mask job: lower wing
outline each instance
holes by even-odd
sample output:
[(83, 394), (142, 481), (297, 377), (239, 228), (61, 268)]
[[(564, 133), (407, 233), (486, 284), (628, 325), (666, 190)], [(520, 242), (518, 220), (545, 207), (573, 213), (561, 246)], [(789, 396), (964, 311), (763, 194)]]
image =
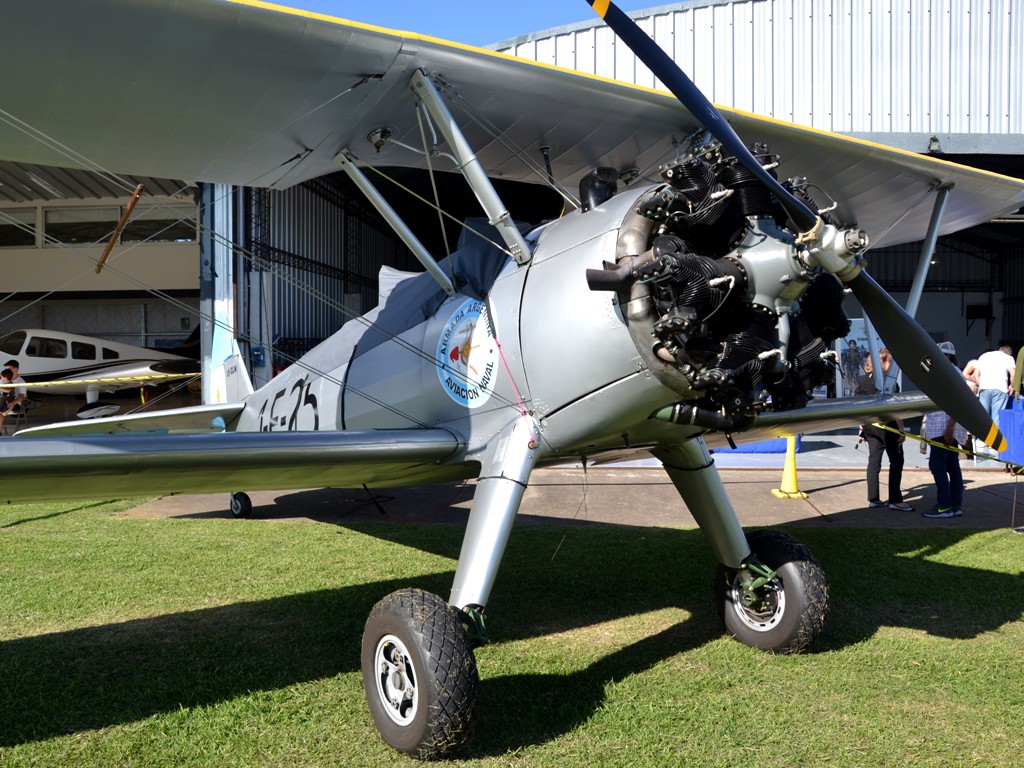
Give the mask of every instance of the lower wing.
[(327, 432), (234, 432), (207, 434), (27, 437), (0, 441), (0, 464), (4, 469), (0, 498), (10, 503), (68, 500), (128, 498), (132, 496), (334, 487), (387, 486), (446, 481), (476, 475), (476, 465), (465, 462), (445, 464), (462, 446), (452, 433), (439, 429), (404, 429)]
[[(740, 434), (731, 436), (737, 444), (817, 432), (823, 432), (868, 423), (893, 421), (915, 417), (936, 410), (934, 403), (925, 394), (907, 394), (831, 399), (811, 402), (807, 407), (790, 411), (762, 414), (754, 426)], [(725, 447), (729, 439), (723, 433), (709, 433), (704, 437), (709, 447)]]

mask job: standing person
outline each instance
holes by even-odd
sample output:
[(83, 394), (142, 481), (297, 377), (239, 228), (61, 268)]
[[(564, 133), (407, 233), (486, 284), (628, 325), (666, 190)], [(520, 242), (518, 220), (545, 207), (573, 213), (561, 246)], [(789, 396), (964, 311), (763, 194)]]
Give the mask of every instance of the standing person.
[[(922, 428), (922, 435), (927, 439), (940, 443), (948, 448), (931, 444), (928, 465), (936, 484), (936, 506), (922, 513), (925, 518), (948, 518), (962, 515), (964, 487), (959, 454), (954, 448), (967, 443), (967, 430), (944, 412), (937, 411), (926, 414)], [(955, 355), (955, 349), (951, 342), (943, 342), (939, 347), (950, 361), (959, 367)]]
[[(1004, 345), (997, 349), (986, 352), (979, 356), (974, 367), (968, 366), (965, 370), (965, 376), (977, 376), (979, 401), (986, 410), (994, 423), (998, 426), (1000, 412), (1005, 406), (1012, 391), (1012, 382), (1015, 369), (1015, 362), (1009, 346)], [(995, 452), (987, 446), (979, 443), (975, 447), (978, 455), (994, 456)]]
[(974, 370), (969, 365), (964, 374), (969, 377), (976, 372), (979, 391), (979, 399), (994, 421), (998, 424), (998, 414), (1005, 406), (1008, 398), (1012, 391), (1012, 381), (1015, 369), (1015, 362), (1009, 346), (1003, 345), (998, 349), (983, 353), (977, 360)]
[[(905, 461), (902, 447), (905, 441), (904, 426), (901, 419), (884, 425), (888, 430), (872, 424), (862, 425), (861, 430), (862, 439), (868, 443), (867, 489), (868, 493), (868, 506), (874, 508), (886, 506), (894, 511), (913, 511), (913, 507), (904, 502), (901, 489), (902, 473)], [(856, 393), (860, 395), (872, 395), (878, 393), (873, 376), (873, 366), (869, 358), (864, 365), (865, 374), (858, 378)], [(880, 499), (880, 488), (879, 479), (883, 451), (889, 459), (888, 486), (888, 498), (885, 502)], [(891, 354), (887, 348), (882, 348), (879, 352), (879, 359), (883, 373), (883, 380), (892, 362)], [(897, 385), (894, 391), (899, 391)]]

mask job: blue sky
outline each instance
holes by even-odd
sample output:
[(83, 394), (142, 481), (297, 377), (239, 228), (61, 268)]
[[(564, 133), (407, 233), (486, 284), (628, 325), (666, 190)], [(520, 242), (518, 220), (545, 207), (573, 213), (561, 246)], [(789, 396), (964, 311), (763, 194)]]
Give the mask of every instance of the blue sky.
[[(467, 44), (482, 46), (525, 34), (571, 23), (596, 19), (596, 15), (585, 0), (513, 0), (509, 3), (492, 0), (437, 0), (433, 2), (405, 0), (381, 0), (374, 2), (347, 0), (271, 0), (277, 3), (376, 25), (431, 35)], [(666, 4), (667, 0), (622, 0), (616, 3), (624, 12)]]

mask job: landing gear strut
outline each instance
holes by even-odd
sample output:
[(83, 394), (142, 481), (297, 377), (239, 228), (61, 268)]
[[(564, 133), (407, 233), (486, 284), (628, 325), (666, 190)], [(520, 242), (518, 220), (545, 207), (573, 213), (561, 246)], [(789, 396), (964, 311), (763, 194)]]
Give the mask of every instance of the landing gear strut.
[(806, 649), (823, 629), (828, 605), (828, 588), (823, 569), (808, 549), (791, 536), (780, 531), (764, 530), (745, 534), (702, 438), (696, 438), (669, 449), (651, 451), (661, 461), (691, 513), (710, 542), (719, 562), (715, 585), (716, 606), (728, 632), (740, 641), (753, 647), (780, 654), (796, 653)]

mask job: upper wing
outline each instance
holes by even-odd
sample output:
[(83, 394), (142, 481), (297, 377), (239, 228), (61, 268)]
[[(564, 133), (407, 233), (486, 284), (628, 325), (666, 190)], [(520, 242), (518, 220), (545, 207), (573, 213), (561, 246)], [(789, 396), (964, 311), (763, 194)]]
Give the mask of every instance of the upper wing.
[(73, 499), (122, 498), (141, 495), (297, 489), (315, 487), (350, 487), (410, 484), (458, 479), (476, 474), (468, 463), (442, 464), (461, 447), (455, 435), (440, 429), (410, 429), (333, 432), (272, 432), (187, 435), (26, 438), (0, 441), (0, 461), (4, 468), (0, 497), (9, 502), (51, 501)]
[[(249, 0), (148, 0), (52, 0), (12, 4), (4, 13), (5, 42), (0, 49), (0, 70), (19, 73), (0, 82), (0, 160), (255, 186), (286, 186), (336, 170), (333, 157), (345, 147), (372, 163), (421, 167), (422, 156), (390, 142), (377, 154), (366, 138), (370, 131), (385, 125), (403, 143), (420, 146), (420, 135), (408, 86), (411, 73), (420, 67), (446, 80), (451, 104), (481, 162), (491, 176), (540, 182), (543, 176), (524, 167), (524, 156), (539, 170), (542, 146), (550, 147), (554, 175), (570, 189), (595, 166), (648, 169), (673, 156), (673, 145), (701, 125), (668, 94), (462, 45)], [(943, 232), (955, 231), (1020, 207), (1024, 201), (1024, 182), (865, 142), (725, 109), (741, 138), (766, 142), (782, 158), (781, 175), (827, 179), (826, 192), (840, 202), (835, 218), (868, 231), (880, 245), (921, 239), (927, 230), (931, 206), (921, 204), (886, 232), (906, 209), (938, 184), (954, 184), (943, 219)]]

